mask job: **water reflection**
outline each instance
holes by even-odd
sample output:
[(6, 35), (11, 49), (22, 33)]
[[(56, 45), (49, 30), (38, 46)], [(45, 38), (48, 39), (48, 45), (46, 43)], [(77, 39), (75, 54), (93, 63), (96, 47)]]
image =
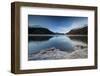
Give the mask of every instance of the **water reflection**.
[(88, 43), (87, 39), (88, 41), (88, 36), (69, 36), (70, 39), (74, 41), (78, 41), (83, 42), (87, 44)]
[(62, 51), (69, 52), (70, 53), (74, 51), (75, 51), (74, 48), (77, 42), (78, 44), (79, 42), (79, 45), (83, 44), (83, 45), (87, 44), (87, 36), (74, 36), (60, 35), (61, 36), (55, 35), (57, 36), (29, 36), (29, 43), (28, 48), (29, 52), (27, 53), (32, 54), (34, 52), (40, 51), (41, 50), (50, 48), (54, 47), (61, 50)]
[(49, 39), (53, 37), (54, 36), (29, 36), (28, 39), (29, 37), (29, 42), (34, 41), (48, 41)]

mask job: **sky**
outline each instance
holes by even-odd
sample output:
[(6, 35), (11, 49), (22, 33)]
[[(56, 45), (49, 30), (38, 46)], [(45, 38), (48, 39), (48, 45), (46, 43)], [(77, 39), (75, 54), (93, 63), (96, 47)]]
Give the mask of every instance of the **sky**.
[(50, 16), (36, 15), (28, 15), (28, 27), (36, 27), (34, 28), (39, 27), (48, 28), (50, 30), (56, 33), (66, 33), (73, 29), (75, 29), (83, 27), (88, 25), (88, 17), (81, 17), (67, 16)]

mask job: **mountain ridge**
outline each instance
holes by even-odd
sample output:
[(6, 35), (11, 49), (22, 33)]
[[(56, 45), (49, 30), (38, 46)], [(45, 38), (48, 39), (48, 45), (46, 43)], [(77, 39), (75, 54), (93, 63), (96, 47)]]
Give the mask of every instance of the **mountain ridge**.
[(30, 28), (29, 26), (28, 30), (28, 34), (53, 34), (55, 33), (46, 28), (40, 27), (34, 27), (36, 28), (32, 27)]
[(70, 35), (68, 34), (78, 35), (76, 34), (81, 35), (87, 35), (88, 33), (88, 26), (85, 26), (85, 27), (74, 29), (71, 30), (67, 33), (66, 34)]

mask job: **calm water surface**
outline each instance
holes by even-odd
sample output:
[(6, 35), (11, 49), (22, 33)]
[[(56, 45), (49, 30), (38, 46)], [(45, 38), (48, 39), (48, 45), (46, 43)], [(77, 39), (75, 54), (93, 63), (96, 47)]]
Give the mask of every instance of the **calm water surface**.
[(74, 36), (60, 35), (61, 36), (55, 35), (57, 36), (29, 36), (29, 40), (28, 47), (29, 52), (28, 53), (30, 54), (34, 52), (40, 51), (41, 50), (50, 48), (54, 47), (61, 50), (61, 51), (72, 52), (74, 51), (74, 48), (75, 44), (74, 46), (73, 41), (76, 41), (81, 42), (87, 44), (87, 36)]

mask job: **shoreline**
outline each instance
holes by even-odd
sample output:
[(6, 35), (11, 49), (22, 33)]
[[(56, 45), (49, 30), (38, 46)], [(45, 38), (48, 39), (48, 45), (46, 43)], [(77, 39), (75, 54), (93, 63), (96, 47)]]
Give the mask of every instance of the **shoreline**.
[(79, 59), (88, 58), (88, 53), (86, 44), (85, 46), (79, 45), (75, 45), (74, 50), (76, 51), (74, 51), (70, 53), (69, 53), (65, 51), (61, 51), (61, 50), (54, 47), (49, 48), (47, 49), (41, 50), (37, 52), (33, 52), (32, 54), (28, 56), (28, 60), (50, 60), (63, 59)]
[(69, 35), (65, 34), (28, 34), (28, 36), (89, 36), (87, 35), (79, 35), (77, 34), (78, 35), (69, 34), (71, 35), (67, 34)]

